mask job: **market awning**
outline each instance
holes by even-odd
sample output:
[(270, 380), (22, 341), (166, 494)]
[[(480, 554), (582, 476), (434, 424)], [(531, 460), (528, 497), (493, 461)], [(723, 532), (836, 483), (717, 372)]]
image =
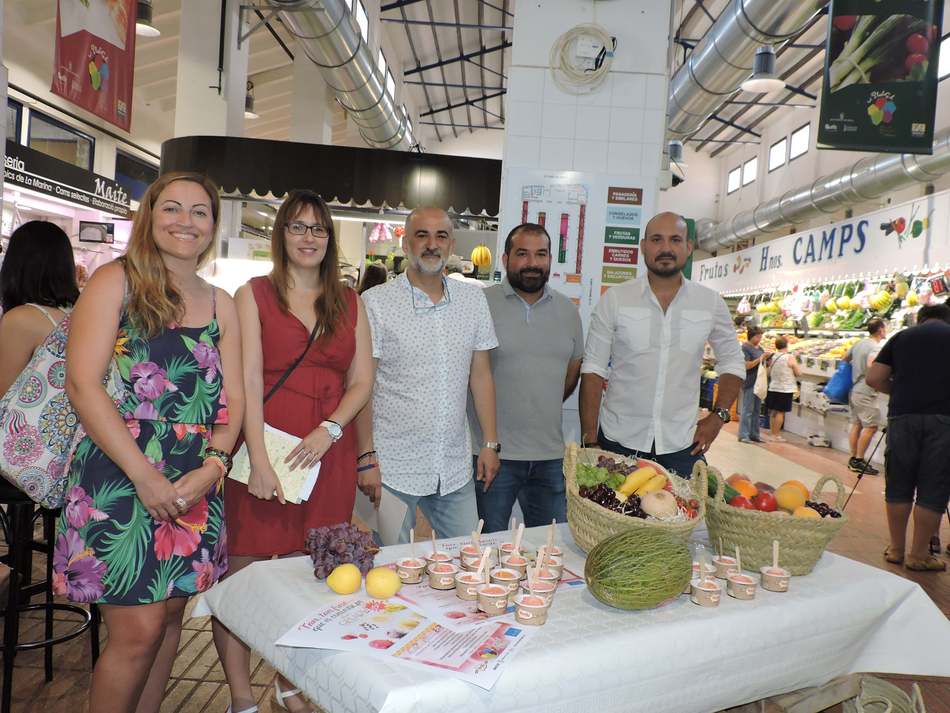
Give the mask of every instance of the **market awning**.
[(232, 137), (193, 136), (170, 139), (162, 144), (161, 171), (196, 171), (208, 175), (227, 193), (282, 196), (294, 188), (306, 188), (316, 191), (327, 201), (397, 207), (437, 206), (459, 213), (498, 215), (502, 162), (497, 160), (363, 148)]

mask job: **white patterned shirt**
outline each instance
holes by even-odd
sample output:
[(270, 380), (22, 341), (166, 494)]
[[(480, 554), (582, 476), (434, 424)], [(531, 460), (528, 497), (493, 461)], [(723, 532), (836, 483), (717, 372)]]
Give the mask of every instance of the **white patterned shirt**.
[(434, 305), (424, 292), (412, 286), (405, 274), (371, 289), (362, 295), (371, 328), (373, 355), (377, 362), (373, 401), (374, 441), (384, 484), (397, 491), (416, 496), (451, 493), (464, 486), (472, 476), (472, 453), (466, 410), (471, 361), (474, 352), (493, 349), (498, 345), (488, 304), (481, 287), (453, 280), (446, 281), (442, 300)]
[(607, 438), (633, 450), (649, 452), (655, 443), (656, 454), (674, 453), (690, 446), (696, 429), (704, 348), (707, 340), (715, 352), (717, 372), (745, 379), (745, 363), (728, 308), (720, 295), (713, 290), (684, 278), (681, 287), (664, 313), (645, 275), (610, 288), (601, 298), (592, 315), (581, 373), (593, 373), (609, 380), (600, 411), (600, 426)]

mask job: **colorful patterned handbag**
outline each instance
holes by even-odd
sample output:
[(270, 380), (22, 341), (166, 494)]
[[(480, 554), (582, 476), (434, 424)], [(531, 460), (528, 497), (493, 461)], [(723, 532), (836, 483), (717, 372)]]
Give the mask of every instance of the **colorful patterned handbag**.
[[(59, 508), (63, 503), (69, 463), (73, 452), (85, 434), (65, 392), (65, 351), (71, 314), (67, 314), (50, 333), (12, 385), (0, 399), (0, 474), (37, 503), (47, 508)], [(116, 404), (124, 400), (123, 382), (113, 360), (103, 384)]]

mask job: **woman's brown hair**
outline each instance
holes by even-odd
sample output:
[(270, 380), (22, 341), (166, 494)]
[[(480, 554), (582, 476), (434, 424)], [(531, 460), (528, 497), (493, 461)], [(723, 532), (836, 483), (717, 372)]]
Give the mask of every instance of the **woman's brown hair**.
[(171, 172), (161, 176), (149, 186), (142, 198), (134, 220), (126, 254), (118, 259), (124, 264), (129, 294), (127, 311), (134, 325), (148, 338), (154, 337), (170, 324), (184, 321), (182, 294), (173, 285), (152, 233), (153, 211), (158, 197), (167, 186), (176, 181), (191, 181), (201, 186), (209, 196), (215, 236), (198, 258), (198, 267), (202, 266), (214, 253), (220, 210), (220, 200), (217, 186), (203, 174), (185, 172)]
[(308, 207), (312, 209), (317, 219), (327, 231), (328, 241), (324, 257), (319, 267), (321, 293), (314, 302), (317, 334), (328, 335), (333, 333), (346, 313), (345, 287), (340, 281), (339, 252), (330, 210), (326, 203), (317, 193), (307, 190), (293, 190), (289, 194), (277, 211), (272, 233), (272, 252), (274, 267), (269, 277), (277, 293), (279, 304), (283, 310), (289, 311), (287, 293), (291, 286), (288, 265), (289, 260), (286, 242), (286, 228)]

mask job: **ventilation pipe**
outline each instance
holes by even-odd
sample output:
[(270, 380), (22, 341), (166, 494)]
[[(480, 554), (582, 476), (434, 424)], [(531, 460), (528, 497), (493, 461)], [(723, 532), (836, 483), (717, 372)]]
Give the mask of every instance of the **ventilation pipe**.
[(379, 73), (373, 53), (363, 40), (360, 30), (349, 10), (346, 0), (267, 0), (267, 4), (275, 10), (286, 28), (296, 38), (298, 47), (320, 68), (323, 78), (336, 95), (337, 100), (354, 120), (364, 141), (374, 148), (394, 148), (408, 138), (408, 119), (396, 106), (394, 98), (386, 91), (385, 78)]
[(935, 136), (932, 155), (896, 154), (880, 154), (862, 159), (850, 166), (817, 180), (812, 184), (794, 189), (773, 200), (760, 204), (752, 210), (741, 212), (731, 220), (714, 225), (702, 226), (707, 229), (699, 234), (699, 244), (702, 249), (710, 252), (729, 247), (741, 240), (746, 240), (761, 234), (775, 231), (785, 226), (797, 224), (817, 215), (833, 213), (856, 203), (875, 199), (887, 193), (918, 183), (930, 183), (950, 170), (950, 128)]
[(774, 45), (800, 33), (815, 14), (828, 4), (828, 0), (732, 0), (687, 59), (671, 79), (668, 106), (668, 135), (672, 138), (686, 138), (699, 129), (709, 117), (719, 109), (727, 98), (739, 90), (741, 83), (751, 75), (756, 49), (762, 45)]

